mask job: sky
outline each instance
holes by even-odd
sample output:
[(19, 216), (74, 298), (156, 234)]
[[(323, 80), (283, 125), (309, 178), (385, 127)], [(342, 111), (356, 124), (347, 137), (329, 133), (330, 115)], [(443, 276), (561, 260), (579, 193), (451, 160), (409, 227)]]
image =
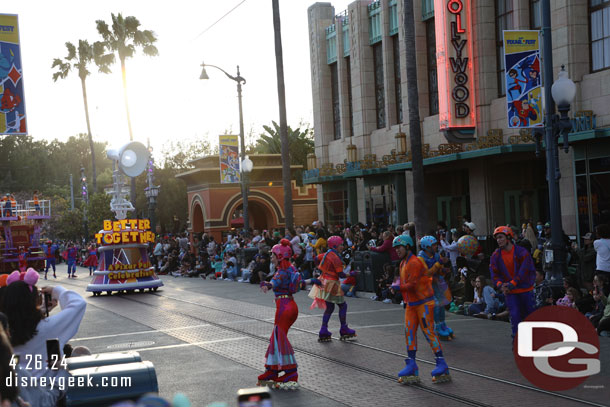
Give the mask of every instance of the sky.
[[(64, 140), (79, 133), (87, 133), (81, 86), (77, 73), (73, 72), (65, 79), (53, 83), (51, 66), (54, 58), (64, 58), (67, 54), (65, 43), (69, 41), (76, 45), (79, 39), (86, 39), (91, 43), (101, 39), (96, 29), (96, 20), (102, 19), (111, 25), (111, 13), (138, 17), (142, 29), (153, 30), (157, 36), (158, 57), (148, 57), (139, 52), (127, 62), (128, 96), (134, 139), (146, 143), (149, 138), (156, 155), (171, 140), (207, 140), (213, 145), (217, 144), (219, 134), (239, 134), (239, 123), (236, 84), (217, 69), (207, 68), (210, 80), (199, 80), (202, 62), (218, 66), (235, 76), (237, 64), (247, 82), (243, 87), (243, 108), (245, 133), (263, 133), (263, 126), (279, 119), (271, 0), (247, 0), (210, 29), (202, 32), (243, 0), (174, 0), (170, 2), (155, 0), (117, 0), (94, 1), (70, 0), (22, 0), (13, 2), (2, 2), (0, 13), (19, 15), (19, 23), (28, 131), (35, 139)], [(314, 0), (285, 0), (280, 3), (288, 124), (295, 128), (300, 121), (313, 124), (307, 9)], [(93, 140), (108, 142), (110, 147), (118, 147), (129, 139), (118, 58), (112, 74), (101, 74), (93, 63), (87, 81), (87, 90)], [(332, 3), (337, 14), (346, 8), (350, 1), (339, 0)]]

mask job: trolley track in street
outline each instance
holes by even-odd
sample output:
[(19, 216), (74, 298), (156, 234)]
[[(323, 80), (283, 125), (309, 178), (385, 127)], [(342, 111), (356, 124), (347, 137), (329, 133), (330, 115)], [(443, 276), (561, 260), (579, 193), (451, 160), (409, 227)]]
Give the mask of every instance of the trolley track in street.
[[(604, 407), (604, 405), (595, 402), (541, 389), (504, 379), (464, 369), (451, 366), (452, 371), (495, 382), (558, 399), (584, 405)], [(395, 375), (390, 374), (332, 357), (321, 355), (301, 347), (293, 345), (294, 350), (307, 356), (328, 362), (391, 382), (396, 383), (397, 379)], [(219, 307), (169, 295), (161, 291), (147, 294), (161, 298), (243, 318), (273, 326), (273, 321)], [(443, 386), (443, 384), (435, 385), (416, 384), (404, 386), (415, 389), (466, 405), (475, 406), (490, 406), (490, 402), (483, 402), (434, 388)], [(171, 313), (178, 313), (186, 317), (191, 318), (222, 329), (255, 339), (264, 343), (268, 343), (268, 337), (255, 334), (239, 328), (229, 326), (225, 323), (217, 322), (203, 316), (185, 312), (178, 309), (172, 309)], [(404, 354), (354, 341), (345, 341), (346, 344), (397, 357), (403, 358)], [(139, 294), (125, 295), (118, 295), (114, 295), (128, 301), (163, 310), (162, 304), (146, 301)], [(317, 332), (294, 326), (290, 329), (317, 337)], [(435, 365), (433, 361), (417, 358), (418, 362), (430, 365)], [(67, 282), (62, 283), (67, 284), (82, 287), (81, 285)], [(340, 338), (334, 337), (337, 341)]]
[[(451, 365), (450, 370), (515, 387), (526, 390), (569, 401), (597, 407), (604, 407), (604, 405), (595, 402), (545, 390), (504, 379), (456, 367)], [(313, 357), (322, 359), (389, 380), (396, 383), (396, 376), (327, 356), (323, 356), (294, 345), (295, 350)], [(155, 291), (152, 295), (184, 303), (257, 321), (266, 324), (273, 325), (272, 321), (213, 306), (175, 297)], [(453, 394), (448, 394), (444, 392), (423, 384), (409, 386), (440, 396), (474, 406), (488, 406), (488, 404)], [(183, 313), (183, 314), (222, 328), (267, 342), (270, 339), (236, 328), (230, 327), (225, 324), (217, 323), (201, 317)], [(403, 358), (402, 354), (385, 349), (353, 341), (344, 341), (347, 344)], [(319, 333), (294, 326), (290, 329), (313, 335), (317, 337)], [(148, 305), (149, 303), (137, 300), (134, 296), (124, 297), (122, 298)], [(434, 361), (418, 358), (417, 361), (431, 365), (435, 365)], [(337, 336), (333, 336), (334, 340), (339, 340)]]

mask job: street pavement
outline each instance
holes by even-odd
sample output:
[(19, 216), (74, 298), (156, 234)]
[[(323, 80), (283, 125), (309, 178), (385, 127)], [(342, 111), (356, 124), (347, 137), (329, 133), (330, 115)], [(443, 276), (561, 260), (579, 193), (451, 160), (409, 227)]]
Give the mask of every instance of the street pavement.
[[(303, 291), (295, 295), (300, 315), (289, 334), (299, 365), (300, 391), (273, 391), (273, 406), (369, 406), (374, 404), (407, 405), (453, 405), (528, 406), (608, 405), (610, 401), (610, 339), (601, 337), (601, 372), (576, 388), (557, 395), (538, 391), (525, 380), (516, 367), (511, 351), (510, 324), (484, 320), (447, 313), (447, 321), (456, 333), (455, 341), (443, 343), (444, 352), (452, 374), (452, 382), (439, 385), (431, 385), (430, 372), (434, 367), (432, 352), (420, 334), (418, 360), (423, 386), (411, 387), (396, 384), (396, 374), (404, 365), (405, 350), (404, 333), (404, 311), (401, 306), (372, 301), (362, 293), (362, 298), (348, 298), (348, 323), (359, 335), (354, 343), (335, 341), (323, 344), (316, 342), (321, 320), (321, 310), (310, 310), (311, 301)], [(264, 355), (272, 329), (275, 310), (272, 293), (263, 294), (257, 286), (235, 282), (161, 276), (165, 284), (157, 293), (138, 293), (95, 297), (84, 291), (89, 281), (88, 270), (77, 267), (78, 279), (68, 279), (65, 265), (59, 265), (56, 278), (39, 284), (59, 284), (84, 296), (89, 305), (79, 331), (70, 344), (88, 346), (93, 353), (132, 350), (138, 351), (143, 359), (154, 362), (161, 396), (170, 399), (177, 393), (183, 393), (198, 407), (217, 401), (226, 401), (230, 407), (236, 405), (236, 393), (239, 388), (256, 387), (256, 378), (264, 369)], [(329, 328), (337, 338), (339, 331), (338, 315), (333, 315)]]

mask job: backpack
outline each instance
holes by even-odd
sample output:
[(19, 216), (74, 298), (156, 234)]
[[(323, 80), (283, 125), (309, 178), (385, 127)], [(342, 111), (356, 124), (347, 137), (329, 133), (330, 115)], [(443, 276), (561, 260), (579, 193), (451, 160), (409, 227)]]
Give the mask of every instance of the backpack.
[(302, 280), (301, 274), (293, 267), (289, 267), (290, 273), (290, 279), (289, 286), (288, 288), (290, 293), (293, 294), (299, 291), (301, 286)]

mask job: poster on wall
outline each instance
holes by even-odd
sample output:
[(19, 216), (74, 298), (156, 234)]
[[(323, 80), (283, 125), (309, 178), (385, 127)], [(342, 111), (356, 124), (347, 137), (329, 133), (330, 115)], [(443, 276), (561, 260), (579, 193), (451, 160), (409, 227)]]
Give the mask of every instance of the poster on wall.
[(23, 82), (23, 73), (21, 59), (18, 23), (18, 15), (0, 14), (0, 134), (27, 134), (25, 100)]
[(219, 135), (219, 147), (220, 173), (221, 183), (225, 184), (228, 183), (240, 183), (240, 171), (239, 148), (238, 135)]
[(540, 36), (539, 31), (516, 31), (508, 30), (503, 32), (505, 71), (506, 95), (508, 122), (508, 128), (524, 128), (543, 127), (543, 112), (540, 53)]

